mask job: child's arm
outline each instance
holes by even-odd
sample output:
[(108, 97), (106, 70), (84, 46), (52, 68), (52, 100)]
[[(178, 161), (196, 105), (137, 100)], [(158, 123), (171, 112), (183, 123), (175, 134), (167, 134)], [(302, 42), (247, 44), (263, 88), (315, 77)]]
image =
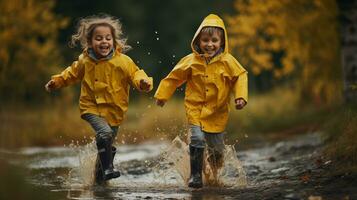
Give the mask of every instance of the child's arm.
[(130, 80), (133, 86), (140, 91), (148, 92), (152, 90), (153, 88), (153, 81), (152, 77), (148, 77), (144, 70), (139, 69), (139, 68), (128, 56), (128, 68), (127, 68), (129, 71)]
[(175, 92), (176, 88), (180, 86), (187, 81), (188, 71), (187, 69), (188, 63), (187, 59), (183, 58), (167, 76), (167, 77), (162, 80), (161, 81), (155, 94), (156, 103), (157, 105), (163, 107), (166, 102), (173, 94)]
[(247, 104), (248, 96), (248, 87), (247, 76), (247, 72), (245, 71), (239, 75), (237, 80), (235, 81), (233, 89), (235, 98), (235, 105), (236, 109), (241, 109)]
[(79, 61), (74, 61), (71, 66), (67, 67), (66, 69), (59, 74), (52, 76), (50, 81), (45, 85), (45, 89), (49, 92), (53, 91), (53, 90), (73, 84), (81, 80), (83, 76), (84, 72), (82, 63)]
[(233, 73), (234, 80), (233, 91), (235, 99), (235, 105), (236, 109), (241, 109), (247, 104), (248, 100), (248, 77), (247, 72), (233, 56), (232, 55), (229, 63), (232, 69)]

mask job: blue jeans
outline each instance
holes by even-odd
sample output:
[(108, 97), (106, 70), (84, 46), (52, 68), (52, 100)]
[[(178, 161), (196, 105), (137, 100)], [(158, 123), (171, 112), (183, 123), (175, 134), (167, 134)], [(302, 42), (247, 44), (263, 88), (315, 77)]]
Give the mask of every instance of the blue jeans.
[(190, 145), (197, 148), (205, 148), (207, 144), (209, 154), (210, 153), (216, 152), (222, 154), (225, 148), (224, 141), (224, 136), (225, 132), (219, 133), (209, 133), (202, 130), (200, 126), (194, 125), (189, 125), (189, 130), (191, 134), (190, 140), (191, 139)]
[(108, 122), (103, 118), (97, 115), (89, 113), (88, 113), (81, 115), (81, 118), (85, 120), (91, 125), (94, 130), (96, 134), (96, 137), (107, 136), (111, 137), (114, 139), (116, 137), (119, 127), (120, 126), (110, 126)]

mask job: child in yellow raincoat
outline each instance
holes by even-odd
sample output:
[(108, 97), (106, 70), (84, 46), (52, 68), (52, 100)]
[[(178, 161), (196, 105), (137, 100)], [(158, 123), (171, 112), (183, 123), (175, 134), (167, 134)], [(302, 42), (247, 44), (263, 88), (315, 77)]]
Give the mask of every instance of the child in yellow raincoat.
[(79, 105), (81, 117), (89, 123), (96, 133), (96, 143), (98, 151), (97, 167), (101, 169), (96, 171), (96, 181), (101, 182), (121, 176), (119, 172), (113, 168), (113, 161), (116, 148), (112, 144), (128, 107), (129, 93), (130, 85), (141, 91), (147, 92), (152, 90), (152, 78), (148, 77), (144, 71), (139, 69), (130, 57), (122, 53), (130, 48), (122, 37), (121, 21), (111, 16), (105, 15), (100, 16), (91, 16), (80, 20), (77, 31), (72, 37), (71, 45), (75, 45), (78, 41), (83, 49), (83, 52), (73, 64), (65, 69), (62, 73), (52, 76), (52, 79), (45, 85), (46, 91), (50, 91), (81, 82), (81, 91), (79, 101)]
[(190, 151), (190, 161), (191, 173), (188, 185), (189, 187), (198, 188), (202, 187), (202, 172), (203, 152), (207, 143), (208, 148), (208, 160), (210, 164), (219, 168), (223, 161), (224, 140), (223, 136), (228, 119), (230, 95), (232, 91), (234, 95), (234, 100), (236, 109), (241, 109), (246, 105), (248, 100), (247, 93), (247, 72), (239, 63), (228, 51), (228, 42), (227, 33), (222, 19), (215, 15), (210, 13), (203, 21), (196, 32), (191, 43), (192, 53), (182, 58), (170, 73), (161, 82), (155, 94), (156, 104), (162, 107), (178, 87), (187, 81), (185, 93), (185, 107), (189, 125), (189, 130), (191, 134), (189, 147)]

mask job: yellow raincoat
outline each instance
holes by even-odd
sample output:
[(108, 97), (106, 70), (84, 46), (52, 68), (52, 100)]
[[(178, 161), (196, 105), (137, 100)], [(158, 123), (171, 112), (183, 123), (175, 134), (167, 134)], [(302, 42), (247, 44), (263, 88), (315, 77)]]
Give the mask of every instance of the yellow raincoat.
[[(228, 51), (228, 39), (226, 30), (223, 21), (216, 15), (211, 14), (205, 18), (196, 32), (191, 43), (192, 53), (182, 58), (170, 73), (161, 82), (155, 94), (156, 99), (167, 101), (178, 87), (187, 81), (185, 93), (185, 106), (188, 123), (200, 126), (204, 131), (212, 133), (219, 133), (224, 131), (228, 120), (230, 93), (233, 92), (235, 99), (242, 98), (247, 102), (248, 101), (247, 80), (247, 72), (233, 56)], [(225, 45), (222, 53), (212, 58), (208, 64), (206, 64), (205, 58), (196, 51), (194, 47), (194, 41), (199, 34), (202, 28), (207, 26), (219, 27), (224, 29)]]
[(121, 53), (119, 48), (109, 60), (102, 60), (96, 61), (89, 57), (87, 50), (85, 50), (73, 64), (67, 68), (60, 74), (52, 76), (52, 78), (55, 82), (55, 88), (59, 88), (73, 84), (77, 82), (81, 81), (81, 91), (79, 101), (79, 106), (81, 114), (90, 113), (104, 117), (111, 126), (116, 126), (121, 123), (127, 110), (128, 106), (130, 84), (131, 84), (140, 91), (140, 80), (143, 79), (147, 80), (151, 85), (150, 91), (152, 89), (153, 81), (151, 77), (148, 77), (144, 71), (138, 68), (131, 58)]

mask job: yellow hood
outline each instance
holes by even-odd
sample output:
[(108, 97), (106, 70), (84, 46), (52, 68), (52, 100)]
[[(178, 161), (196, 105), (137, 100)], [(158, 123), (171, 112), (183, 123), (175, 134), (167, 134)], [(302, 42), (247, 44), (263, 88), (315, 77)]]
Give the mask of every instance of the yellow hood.
[(192, 50), (195, 54), (199, 54), (194, 47), (194, 42), (204, 27), (218, 27), (223, 29), (224, 33), (224, 48), (222, 53), (228, 53), (228, 40), (227, 33), (223, 20), (218, 16), (214, 14), (209, 14), (202, 22), (198, 29), (197, 30), (192, 40), (191, 45)]

